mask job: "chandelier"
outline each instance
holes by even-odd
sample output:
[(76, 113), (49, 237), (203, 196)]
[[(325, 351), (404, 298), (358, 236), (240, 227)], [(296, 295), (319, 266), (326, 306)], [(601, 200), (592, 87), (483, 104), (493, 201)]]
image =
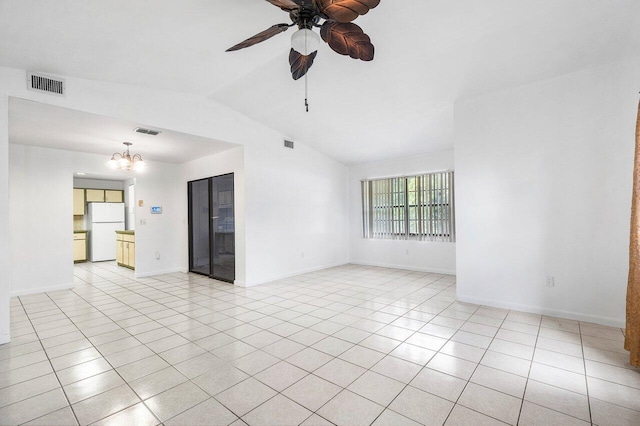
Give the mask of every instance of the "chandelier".
[(129, 142), (122, 143), (126, 146), (126, 150), (122, 153), (114, 153), (111, 158), (106, 164), (108, 166), (113, 169), (125, 170), (129, 171), (130, 170), (141, 171), (145, 169), (146, 164), (139, 153), (132, 156), (129, 151), (129, 147), (133, 144)]

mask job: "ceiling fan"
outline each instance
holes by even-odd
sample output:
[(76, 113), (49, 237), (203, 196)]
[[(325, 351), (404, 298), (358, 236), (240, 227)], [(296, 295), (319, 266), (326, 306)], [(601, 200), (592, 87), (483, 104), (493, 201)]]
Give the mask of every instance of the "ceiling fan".
[[(366, 14), (371, 9), (377, 7), (381, 0), (266, 0), (270, 3), (289, 13), (292, 24), (283, 23), (274, 25), (267, 29), (228, 49), (227, 51), (234, 51), (255, 45), (285, 31), (296, 24), (299, 29), (292, 37), (292, 47), (289, 58), (293, 80), (297, 80), (306, 74), (313, 64), (320, 41), (318, 35), (312, 31), (312, 27), (318, 27), (322, 38), (336, 53), (365, 61), (373, 61), (374, 53), (374, 47), (369, 38), (358, 25), (351, 22), (359, 16)], [(321, 19), (325, 22), (320, 24)]]

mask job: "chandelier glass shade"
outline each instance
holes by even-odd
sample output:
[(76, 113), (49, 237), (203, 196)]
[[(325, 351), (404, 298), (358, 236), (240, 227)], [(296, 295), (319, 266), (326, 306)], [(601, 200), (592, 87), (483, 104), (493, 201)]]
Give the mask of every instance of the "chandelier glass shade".
[(144, 170), (146, 164), (142, 158), (140, 154), (131, 155), (129, 149), (132, 144), (133, 143), (127, 142), (122, 143), (126, 146), (126, 150), (122, 153), (114, 153), (111, 158), (106, 164), (109, 167), (113, 169), (124, 170), (131, 170), (140, 171)]

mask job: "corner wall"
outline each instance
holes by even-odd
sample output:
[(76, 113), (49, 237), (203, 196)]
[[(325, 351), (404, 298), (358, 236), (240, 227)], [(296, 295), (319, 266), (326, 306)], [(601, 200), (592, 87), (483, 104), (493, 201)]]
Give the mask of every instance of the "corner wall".
[[(637, 110), (640, 69), (640, 62), (636, 60), (612, 64), (513, 89), (490, 94), (458, 103), (455, 109), (455, 143), (458, 288), (458, 298), (464, 301), (619, 326), (624, 326), (635, 122)], [(547, 277), (555, 277), (555, 287), (546, 286)]]
[(352, 263), (439, 273), (456, 274), (456, 244), (447, 242), (435, 242), (404, 240), (365, 239), (362, 235), (363, 226), (361, 188), (361, 180), (366, 179), (408, 175), (449, 170), (453, 169), (454, 162), (453, 151), (446, 151), (429, 154), (378, 162), (361, 164), (351, 166), (349, 170), (349, 183), (350, 257)]
[(10, 299), (9, 295), (10, 291), (10, 263), (9, 259), (10, 255), (9, 216), (9, 165), (8, 120), (8, 96), (0, 92), (0, 344), (7, 343), (10, 338)]

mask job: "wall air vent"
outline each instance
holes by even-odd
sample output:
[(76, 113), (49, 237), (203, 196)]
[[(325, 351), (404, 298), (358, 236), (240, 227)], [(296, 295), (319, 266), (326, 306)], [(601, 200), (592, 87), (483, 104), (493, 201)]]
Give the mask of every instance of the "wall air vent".
[(294, 141), (284, 140), (284, 147), (287, 148), (294, 149)]
[(35, 72), (27, 71), (27, 88), (33, 91), (44, 92), (59, 96), (65, 96), (65, 79)]
[(154, 136), (159, 135), (157, 134), (161, 133), (160, 131), (152, 130), (139, 127), (138, 127), (134, 129), (135, 132), (149, 135)]

